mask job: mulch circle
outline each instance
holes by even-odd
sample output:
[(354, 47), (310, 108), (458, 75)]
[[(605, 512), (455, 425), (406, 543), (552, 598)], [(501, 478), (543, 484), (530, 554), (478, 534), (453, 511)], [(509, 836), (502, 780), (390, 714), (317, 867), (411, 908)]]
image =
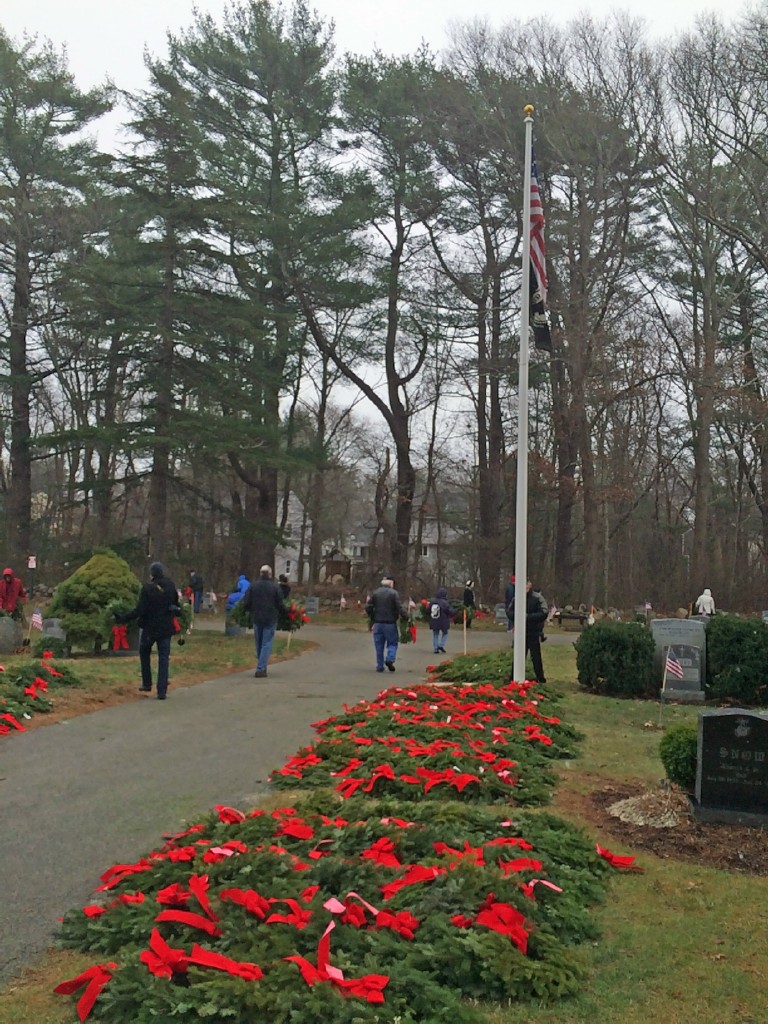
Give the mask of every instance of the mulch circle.
[[(635, 850), (648, 851), (659, 857), (700, 864), (734, 873), (753, 875), (768, 875), (768, 831), (763, 828), (699, 822), (692, 815), (685, 794), (674, 788), (648, 789), (638, 785), (608, 785), (592, 793), (589, 801), (591, 819), (602, 829)], [(630, 800), (630, 807), (644, 807), (657, 813), (649, 813), (648, 818), (654, 820), (673, 809), (678, 822), (669, 828), (622, 820), (615, 816), (615, 805)]]

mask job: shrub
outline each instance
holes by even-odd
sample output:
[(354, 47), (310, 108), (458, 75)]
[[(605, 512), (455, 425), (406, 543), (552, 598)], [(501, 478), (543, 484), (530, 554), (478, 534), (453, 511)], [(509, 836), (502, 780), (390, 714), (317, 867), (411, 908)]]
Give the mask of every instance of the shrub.
[(716, 615), (707, 626), (707, 696), (729, 703), (750, 706), (768, 704), (768, 679), (764, 668), (768, 662), (768, 627), (758, 618), (742, 618), (730, 615)]
[(70, 646), (91, 649), (99, 649), (111, 642), (111, 626), (115, 621), (106, 611), (115, 608), (129, 610), (136, 606), (141, 584), (126, 562), (109, 549), (102, 549), (58, 586), (49, 610), (49, 615), (60, 617)]
[(656, 695), (657, 688), (654, 681), (653, 668), (654, 640), (648, 630), (639, 624), (614, 622), (609, 620), (602, 620), (584, 630), (576, 643), (578, 681), (583, 688), (592, 692), (607, 695), (627, 697), (644, 697)]
[(691, 721), (673, 726), (667, 730), (660, 742), (659, 753), (666, 775), (669, 780), (687, 791), (692, 792), (695, 786), (697, 761), (698, 727), (697, 722)]

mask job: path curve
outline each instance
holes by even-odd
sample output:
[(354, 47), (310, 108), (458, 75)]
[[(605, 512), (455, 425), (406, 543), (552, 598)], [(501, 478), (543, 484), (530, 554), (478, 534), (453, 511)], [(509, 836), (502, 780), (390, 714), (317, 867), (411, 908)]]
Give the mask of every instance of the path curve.
[[(0, 744), (0, 982), (6, 982), (50, 947), (58, 918), (74, 906), (88, 904), (100, 874), (113, 863), (134, 861), (159, 843), (163, 832), (176, 832), (217, 804), (251, 807), (266, 795), (268, 773), (313, 738), (311, 723), (340, 711), (342, 704), (372, 698), (384, 686), (422, 683), (427, 666), (437, 661), (423, 629), (415, 645), (400, 646), (396, 673), (375, 673), (371, 635), (358, 630), (308, 625), (301, 635), (319, 645), (299, 658), (270, 665), (267, 679), (254, 679), (253, 671), (233, 674), (174, 691), (172, 681), (167, 702), (143, 698), (4, 739)], [(506, 631), (468, 633), (468, 649), (480, 651), (509, 646)], [(461, 652), (462, 634), (457, 628), (449, 634), (449, 657)]]

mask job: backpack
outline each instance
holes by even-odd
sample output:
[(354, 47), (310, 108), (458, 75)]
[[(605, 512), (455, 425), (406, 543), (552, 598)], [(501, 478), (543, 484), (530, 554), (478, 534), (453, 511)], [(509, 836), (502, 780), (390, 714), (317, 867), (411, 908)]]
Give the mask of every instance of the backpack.
[(435, 602), (431, 604), (430, 613), (430, 617), (432, 620), (436, 620), (440, 618), (441, 614), (441, 606)]

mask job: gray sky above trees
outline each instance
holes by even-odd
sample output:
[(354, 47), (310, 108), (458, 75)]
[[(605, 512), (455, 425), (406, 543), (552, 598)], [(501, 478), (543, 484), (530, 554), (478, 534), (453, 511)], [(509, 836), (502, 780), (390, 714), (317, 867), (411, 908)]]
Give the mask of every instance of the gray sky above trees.
[[(539, 0), (527, 7), (499, 0), (386, 0), (318, 0), (312, 5), (322, 17), (335, 20), (338, 50), (369, 54), (377, 47), (387, 53), (411, 53), (425, 40), (436, 51), (446, 44), (451, 21), (465, 22), (475, 17), (486, 19), (496, 28), (509, 19), (540, 16), (559, 21), (570, 20), (582, 11), (599, 18), (617, 9), (645, 18), (652, 36), (659, 38), (694, 25), (695, 19), (705, 11), (715, 11), (728, 20), (742, 7), (726, 0), (629, 0), (620, 4), (613, 0), (590, 0), (582, 4), (568, 0)], [(73, 73), (82, 89), (96, 85), (108, 76), (121, 88), (134, 89), (143, 85), (145, 78), (142, 58), (145, 45), (157, 56), (164, 55), (166, 30), (178, 31), (193, 21), (193, 8), (219, 16), (226, 6), (224, 0), (147, 0), (113, 4), (98, 0), (34, 0), (30, 3), (2, 0), (0, 7), (0, 25), (16, 39), (25, 32), (49, 38), (57, 45), (66, 45)]]

